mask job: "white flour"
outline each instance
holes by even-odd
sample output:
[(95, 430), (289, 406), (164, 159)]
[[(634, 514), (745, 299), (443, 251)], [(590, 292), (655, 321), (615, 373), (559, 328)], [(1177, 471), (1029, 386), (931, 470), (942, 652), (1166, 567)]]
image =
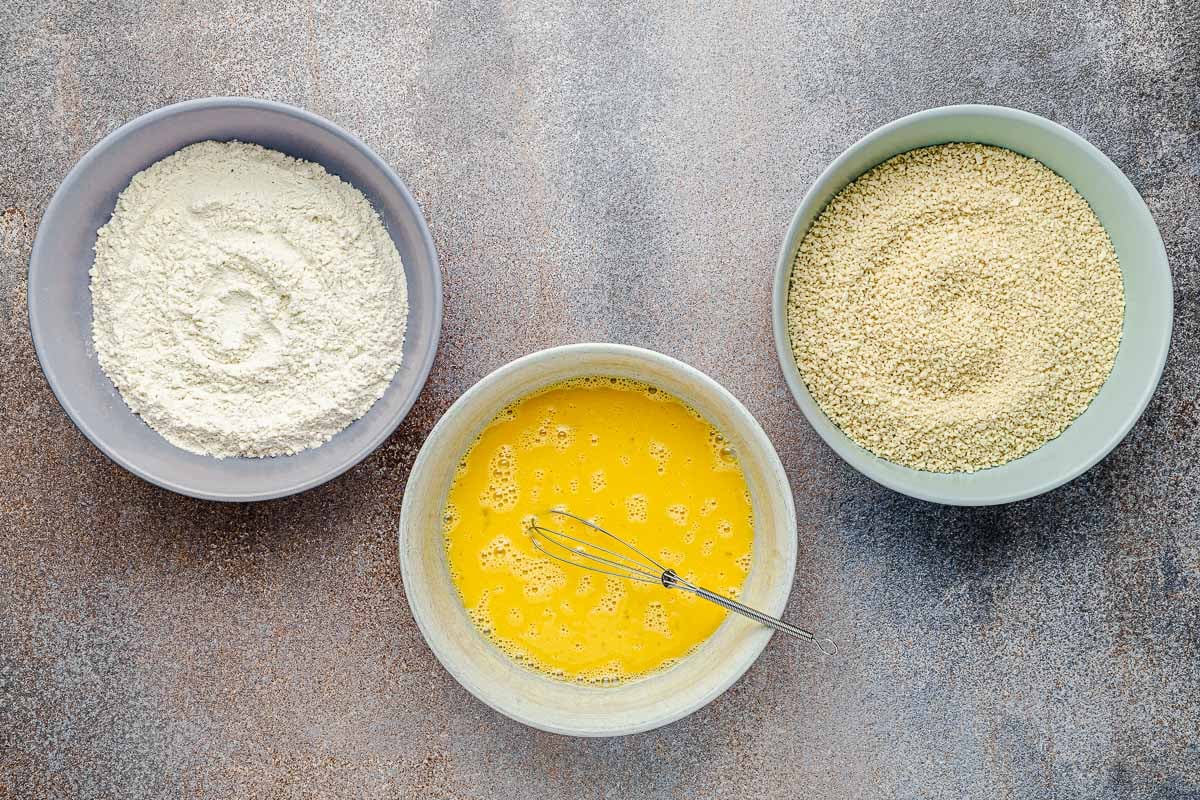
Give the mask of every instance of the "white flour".
[(203, 142), (185, 148), (136, 175), (120, 196), (112, 219), (99, 232), (91, 276), (94, 342), (100, 364), (130, 408), (170, 442), (189, 451), (216, 456), (274, 456), (318, 446), (364, 414), (385, 391), (400, 364), (407, 316), (406, 283), (399, 253), (363, 194), (317, 165), (251, 144)]

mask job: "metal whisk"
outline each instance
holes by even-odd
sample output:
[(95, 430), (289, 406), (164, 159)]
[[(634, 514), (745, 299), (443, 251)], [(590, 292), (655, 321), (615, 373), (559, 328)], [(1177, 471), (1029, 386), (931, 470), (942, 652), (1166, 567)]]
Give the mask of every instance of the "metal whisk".
[(837, 652), (836, 644), (828, 638), (818, 639), (811, 633), (712, 591), (696, 585), (678, 575), (673, 569), (664, 566), (628, 542), (587, 520), (565, 510), (553, 509), (549, 512), (569, 518), (606, 537), (637, 556), (633, 557), (584, 539), (569, 535), (531, 522), (528, 529), (533, 546), (547, 556), (580, 568), (620, 578), (685, 590), (727, 609), (736, 612), (774, 629), (813, 643), (824, 653), (832, 655)]

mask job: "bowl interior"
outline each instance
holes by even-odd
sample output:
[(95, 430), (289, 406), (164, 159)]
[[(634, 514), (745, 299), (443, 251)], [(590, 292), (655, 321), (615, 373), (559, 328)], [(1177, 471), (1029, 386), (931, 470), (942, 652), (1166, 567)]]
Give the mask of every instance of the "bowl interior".
[[(290, 106), (240, 98), (218, 98), (168, 106), (122, 127), (94, 147), (65, 179), (43, 217), (31, 258), (29, 281), (30, 323), (38, 355), (50, 385), (75, 423), (110, 458), (141, 477), (177, 492), (214, 500), (259, 500), (293, 493), (326, 481), (361, 460), (395, 429), (415, 400), (432, 364), (441, 323), (441, 283), (435, 252), (420, 211), (394, 173), (363, 144), (326, 121)], [(91, 333), (92, 316), (89, 276), (97, 230), (109, 220), (118, 196), (135, 173), (187, 145), (209, 139), (250, 141), (321, 165), (362, 191), (382, 218), (403, 260), (408, 287), (409, 310), (403, 362), (385, 395), (365, 415), (321, 447), (290, 456), (256, 459), (202, 457), (171, 445), (131, 412), (97, 363)]]
[[(950, 504), (977, 505), (1007, 502), (1039, 494), (1072, 479), (1100, 460), (1123, 438), (1147, 405), (1161, 375), (1170, 339), (1172, 316), (1172, 287), (1165, 251), (1150, 212), (1128, 179), (1100, 151), (1069, 130), (1033, 114), (992, 106), (957, 106), (918, 113), (884, 126), (853, 145), (824, 172), (803, 200), (786, 237), (777, 268), (773, 302), (773, 322), (778, 353), (785, 376), (805, 416), (825, 441), (855, 468), (880, 483), (914, 497)], [(791, 353), (786, 320), (788, 282), (796, 250), (814, 219), (837, 192), (867, 170), (898, 154), (916, 148), (960, 140), (1000, 146), (1038, 160), (1070, 182), (1090, 204), (1111, 237), (1120, 261), (1126, 302), (1123, 336), (1111, 375), (1087, 410), (1057, 438), (1030, 454), (1003, 465), (973, 473), (943, 474), (919, 471), (881, 459), (852, 441), (828, 419), (807, 391)]]
[(796, 557), (795, 520), (790, 487), (773, 448), (749, 413), (719, 385), (690, 367), (654, 352), (612, 345), (573, 345), (536, 353), (492, 373), (456, 402), (434, 429), (418, 457), (405, 494), (399, 533), (400, 554), (405, 590), (419, 626), (437, 657), (461, 684), (490, 706), (523, 723), (558, 733), (595, 736), (625, 734), (656, 727), (688, 714), (721, 693), (747, 669), (771, 637), (768, 629), (732, 614), (710, 639), (672, 669), (617, 687), (589, 687), (553, 680), (519, 666), (476, 632), (449, 576), (441, 533), (441, 515), (456, 463), (485, 425), (507, 404), (545, 385), (585, 375), (610, 375), (646, 381), (674, 394), (718, 426), (738, 451), (751, 492), (755, 520), (754, 561), (745, 586), (744, 601), (776, 616), (783, 611), (791, 585)]

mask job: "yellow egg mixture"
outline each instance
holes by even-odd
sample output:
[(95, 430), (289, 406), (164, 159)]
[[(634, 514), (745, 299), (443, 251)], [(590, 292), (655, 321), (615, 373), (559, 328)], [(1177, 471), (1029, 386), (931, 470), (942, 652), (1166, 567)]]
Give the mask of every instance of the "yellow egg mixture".
[(562, 507), (613, 532), (691, 582), (736, 597), (752, 564), (753, 519), (749, 493), (736, 456), (717, 430), (693, 410), (655, 386), (599, 376), (557, 384), (506, 407), (483, 431), (459, 466), (449, 492), (444, 519), (448, 564), (463, 603), (478, 629), (518, 662), (556, 677), (586, 683), (616, 683), (671, 666), (714, 632), (728, 612), (685, 591), (610, 577), (557, 561), (534, 549), (528, 531), (529, 521), (599, 543), (603, 537), (548, 510)]

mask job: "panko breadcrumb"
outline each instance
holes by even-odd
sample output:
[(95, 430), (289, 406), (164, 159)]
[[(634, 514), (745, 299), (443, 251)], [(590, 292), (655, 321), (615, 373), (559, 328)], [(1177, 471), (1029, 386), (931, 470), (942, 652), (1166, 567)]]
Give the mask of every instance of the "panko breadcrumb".
[(972, 472), (1026, 455), (1060, 434), (1090, 404), (1111, 371), (1120, 341), (1124, 314), (1123, 282), (1113, 244), (1090, 207), (1068, 182), (1037, 161), (998, 147), (956, 143), (908, 151), (870, 170), (836, 195), (816, 220), (799, 247), (789, 284), (788, 321), (792, 349), (803, 380), (822, 409), (850, 438), (882, 458), (917, 469), (939, 472)]

